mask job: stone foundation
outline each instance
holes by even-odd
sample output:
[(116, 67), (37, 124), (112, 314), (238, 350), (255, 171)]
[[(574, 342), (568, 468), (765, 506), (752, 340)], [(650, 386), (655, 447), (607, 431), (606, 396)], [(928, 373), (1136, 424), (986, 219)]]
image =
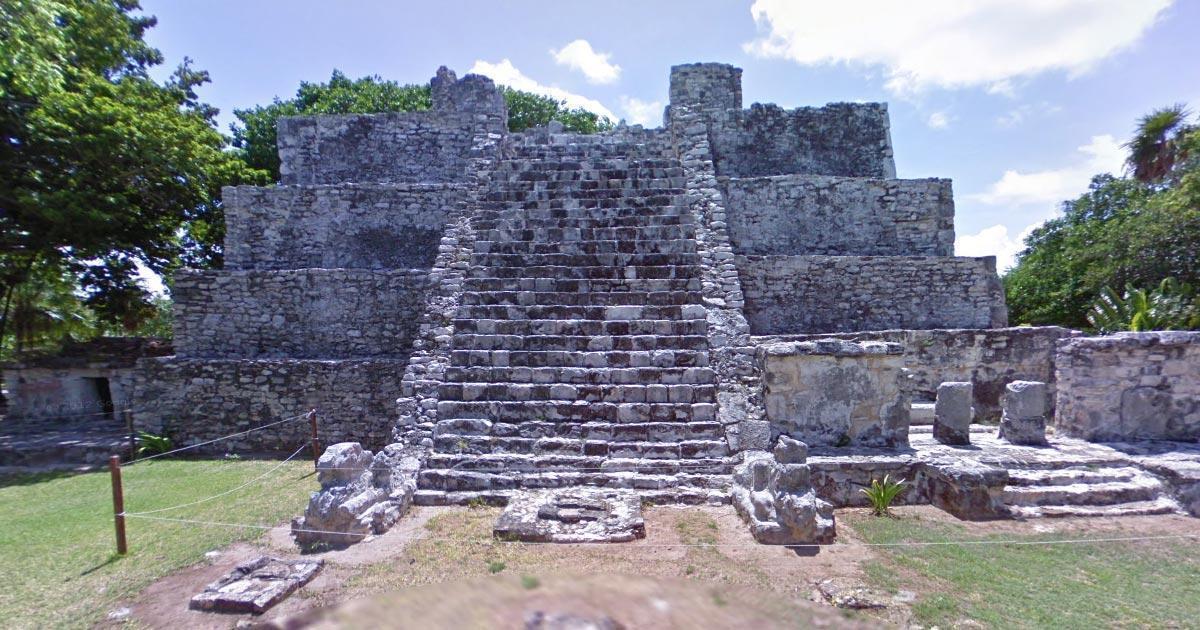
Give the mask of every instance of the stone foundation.
[(1200, 441), (1200, 332), (1152, 332), (1148, 333), (1123, 333), (1106, 337), (1092, 337), (1064, 340), (1058, 344), (1057, 371), (1057, 429), (1064, 434), (1096, 441), (1118, 441), (1142, 439)]

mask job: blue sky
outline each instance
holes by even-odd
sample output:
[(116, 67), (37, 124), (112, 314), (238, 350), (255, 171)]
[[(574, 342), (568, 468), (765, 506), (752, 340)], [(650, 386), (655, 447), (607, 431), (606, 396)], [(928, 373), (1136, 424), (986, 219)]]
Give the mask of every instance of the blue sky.
[(144, 11), (160, 19), (147, 38), (167, 55), (166, 73), (186, 55), (213, 76), (201, 97), (221, 109), (222, 127), (232, 121), (232, 110), (293, 95), (301, 80), (324, 81), (335, 67), (352, 76), (375, 74), (402, 82), (423, 83), (444, 63), (461, 74), (475, 70), (518, 88), (545, 92), (637, 122), (660, 125), (671, 64), (717, 60), (742, 67), (744, 102), (772, 102), (788, 107), (839, 101), (888, 101), (899, 177), (952, 177), (957, 201), (958, 254), (999, 256), (1002, 268), (1019, 248), (1020, 235), (1056, 213), (1060, 201), (1082, 193), (1093, 173), (1120, 170), (1125, 143), (1138, 117), (1156, 107), (1183, 101), (1200, 111), (1200, 2), (1193, 0), (880, 0), (719, 2), (706, 0), (589, 3), (553, 2), (441, 2), (265, 0), (143, 0)]

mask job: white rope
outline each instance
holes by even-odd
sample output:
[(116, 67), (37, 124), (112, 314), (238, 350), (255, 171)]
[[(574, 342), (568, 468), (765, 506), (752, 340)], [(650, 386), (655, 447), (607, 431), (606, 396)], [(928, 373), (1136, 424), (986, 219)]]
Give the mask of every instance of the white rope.
[(122, 466), (126, 467), (161, 457), (196, 448), (271, 427), (298, 419), (303, 418), (307, 416), (307, 412), (298, 415), (236, 433), (220, 437), (203, 442), (140, 458)]
[[(775, 546), (793, 548), (818, 547), (834, 548), (863, 547), (910, 547), (988, 545), (1042, 545), (1083, 544), (1200, 538), (1200, 533), (1147, 536), (1116, 537), (1085, 539), (1067, 539), (1036, 541), (1020, 540), (981, 540), (875, 543), (853, 542), (796, 544), (741, 543), (630, 543), (635, 547), (732, 548), (749, 548)], [(413, 539), (409, 542), (427, 541), (485, 544), (548, 545), (570, 545), (606, 546), (620, 543), (598, 542), (567, 543), (490, 540), (478, 540), (443, 537), (422, 537)], [(203, 525), (265, 530), (290, 529), (290, 526), (270, 526), (163, 517), (146, 516), (136, 513), (131, 513), (126, 516), (162, 521)], [(295, 528), (295, 532), (354, 535), (347, 532)]]
[(126, 516), (141, 516), (174, 510), (207, 502), (231, 494), (247, 487), (263, 479), (272, 474), (310, 445), (304, 444), (294, 452), (275, 466), (257, 477), (239, 486), (227, 491), (206, 498), (191, 502), (174, 506), (141, 512), (123, 512), (122, 514)]

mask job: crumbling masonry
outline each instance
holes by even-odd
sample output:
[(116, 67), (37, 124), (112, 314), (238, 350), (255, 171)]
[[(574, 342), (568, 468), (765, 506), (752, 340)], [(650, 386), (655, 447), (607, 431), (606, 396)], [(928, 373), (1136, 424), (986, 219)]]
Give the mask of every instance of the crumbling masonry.
[[(886, 105), (844, 103), (787, 110), (769, 104), (742, 109), (741, 70), (718, 63), (672, 67), (664, 128), (625, 127), (593, 136), (564, 133), (559, 125), (510, 134), (503, 98), (489, 79), (440, 70), (432, 82), (433, 109), (414, 113), (285, 118), (278, 123), (282, 186), (226, 188), (226, 269), (176, 275), (176, 356), (142, 361), (137, 425), (168, 433), (181, 443), (197, 442), (312, 408), (319, 408), (324, 442), (356, 441), (373, 450), (394, 442), (422, 455), (412, 501), (427, 504), (506, 500), (521, 489), (588, 485), (637, 491), (647, 502), (729, 502), (734, 467), (773, 448), (781, 435), (812, 442), (807, 474), (821, 498), (837, 505), (857, 503), (857, 487), (889, 471), (914, 481), (905, 500), (955, 504), (949, 509), (995, 516), (1008, 476), (998, 462), (961, 464), (927, 433), (915, 432), (909, 449), (909, 411), (914, 399), (931, 402), (941, 382), (972, 382), (976, 419), (997, 420), (1005, 385), (1021, 379), (1047, 383), (1053, 396), (1055, 342), (1079, 334), (1059, 328), (1010, 329), (994, 258), (953, 257), (954, 208), (948, 179), (896, 180)], [(307, 437), (301, 424), (249, 435), (230, 449), (293, 449)], [(921, 456), (922, 443), (938, 457)]]

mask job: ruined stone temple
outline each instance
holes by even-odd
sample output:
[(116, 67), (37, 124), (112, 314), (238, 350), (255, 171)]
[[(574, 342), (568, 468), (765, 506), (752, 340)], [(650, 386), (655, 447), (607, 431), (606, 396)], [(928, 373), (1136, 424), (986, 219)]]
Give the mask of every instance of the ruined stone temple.
[[(1044, 461), (1021, 455), (1019, 443), (1055, 417), (1056, 348), (1081, 336), (1062, 328), (1010, 328), (994, 258), (954, 257), (954, 203), (949, 179), (897, 179), (886, 105), (841, 103), (787, 110), (771, 104), (743, 108), (740, 69), (717, 63), (672, 67), (663, 128), (625, 127), (594, 135), (565, 134), (559, 125), (509, 133), (504, 98), (488, 78), (439, 70), (432, 82), (433, 109), (411, 113), (284, 118), (278, 126), (281, 186), (226, 188), (225, 269), (179, 273), (174, 284), (176, 356), (141, 361), (136, 423), (188, 443), (210, 439), (316, 408), (323, 443), (356, 442), (390, 457), (405, 452), (411, 477), (403, 499), (435, 505), (481, 498), (501, 502), (522, 489), (579, 486), (630, 489), (655, 502), (729, 502), (736, 467), (758, 457), (743, 481), (804, 478), (823, 502), (861, 504), (858, 488), (887, 472), (913, 481), (903, 501), (936, 503), (968, 517), (1016, 506), (1126, 505), (1141, 513), (1177, 509), (1170, 487), (1120, 453), (1096, 455), (1086, 448)], [(932, 417), (940, 386), (954, 381), (959, 410), (942, 400), (946, 435), (992, 445), (971, 459), (909, 423)], [(221, 444), (227, 450), (293, 450), (307, 438), (308, 425), (294, 422)], [(788, 494), (771, 483), (742, 493), (768, 514), (801, 500), (818, 513), (806, 486)], [(1061, 483), (1125, 485), (1103, 503), (1045, 490)], [(1196, 339), (1175, 340), (1170, 361), (1198, 362)], [(1195, 442), (1200, 411), (1181, 411), (1176, 434)], [(1083, 438), (1097, 421), (1083, 408), (1072, 425)], [(341, 449), (338, 454), (368, 467), (371, 453)], [(996, 421), (1005, 422), (1011, 441), (996, 436)], [(1016, 460), (1032, 471), (1009, 477)], [(1082, 465), (1112, 468), (1089, 477)], [(803, 444), (783, 449), (780, 435)]]

